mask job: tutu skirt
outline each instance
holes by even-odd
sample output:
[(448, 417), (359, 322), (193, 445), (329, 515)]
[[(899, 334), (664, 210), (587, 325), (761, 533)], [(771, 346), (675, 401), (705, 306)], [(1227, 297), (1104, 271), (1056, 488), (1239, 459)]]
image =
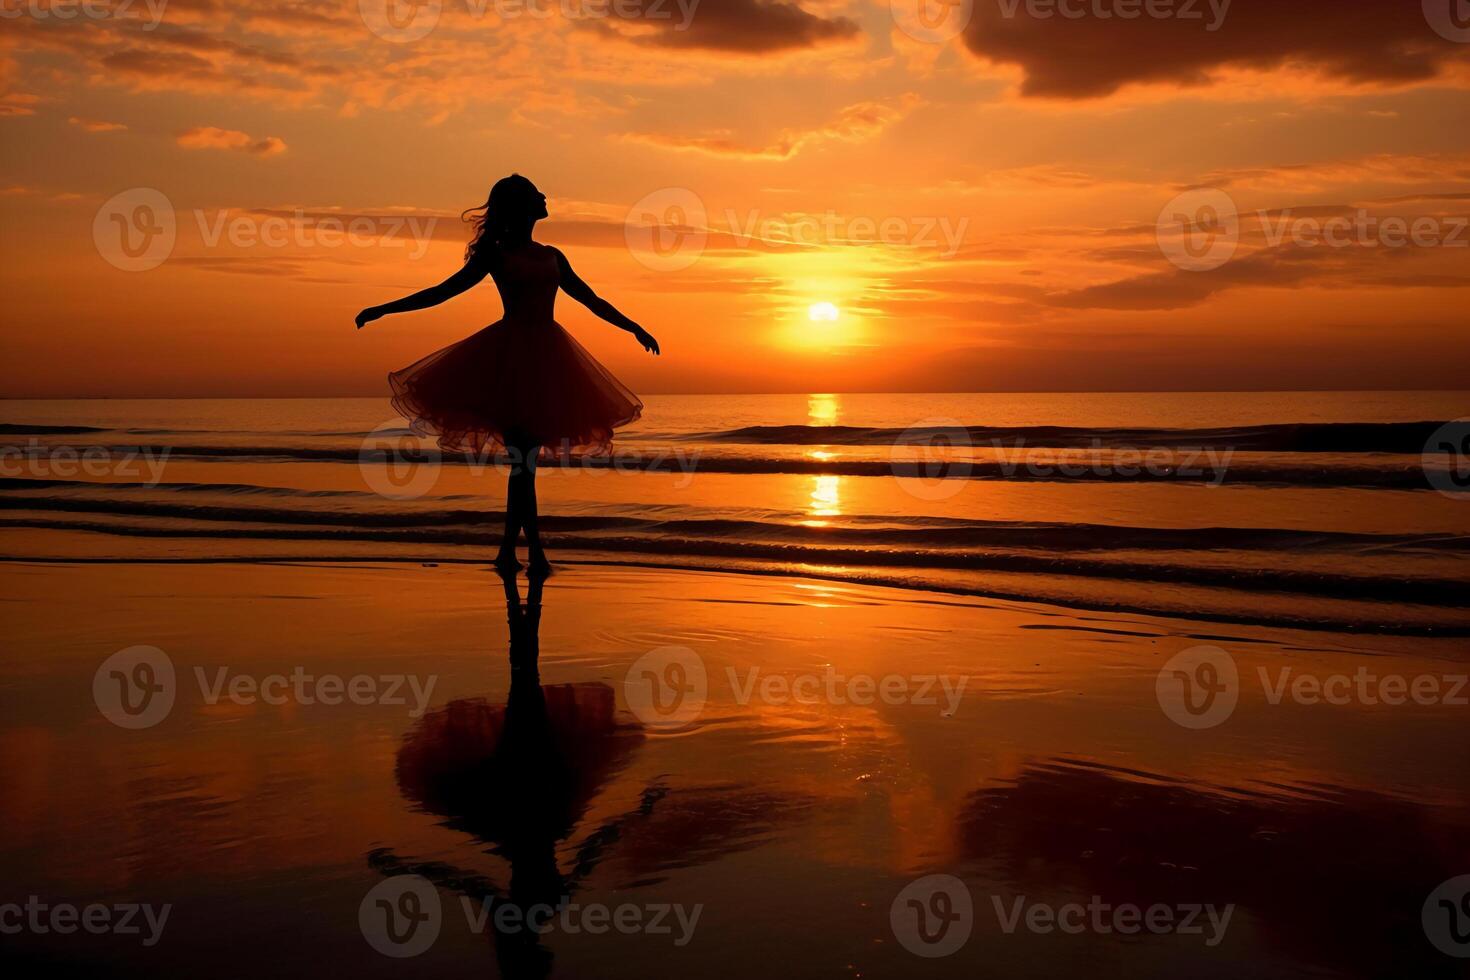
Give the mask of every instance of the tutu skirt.
[(533, 320), (501, 320), (390, 375), (393, 405), (419, 435), (434, 436), (444, 450), (479, 454), (513, 445), (539, 444), (543, 457), (570, 451), (608, 452), (614, 429), (639, 419), (643, 403), (608, 371), (557, 322), (540, 318)]

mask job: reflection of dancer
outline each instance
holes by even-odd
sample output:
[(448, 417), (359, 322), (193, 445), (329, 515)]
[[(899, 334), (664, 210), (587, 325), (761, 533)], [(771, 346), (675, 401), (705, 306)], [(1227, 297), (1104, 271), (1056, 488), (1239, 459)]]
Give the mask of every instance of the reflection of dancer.
[(478, 453), (503, 447), (511, 459), (505, 530), (496, 564), (502, 571), (518, 568), (514, 552), (521, 529), (525, 530), (532, 571), (549, 572), (539, 537), (534, 464), (541, 454), (581, 448), (608, 449), (614, 430), (639, 418), (643, 404), (552, 318), (558, 287), (600, 318), (632, 334), (645, 351), (659, 354), (657, 339), (592, 291), (558, 249), (532, 241), (534, 223), (547, 216), (546, 197), (528, 179), (514, 174), (496, 182), (474, 222), (474, 237), (466, 250), (464, 267), (440, 284), (385, 305), (363, 309), (355, 319), (359, 328), (386, 315), (434, 307), (464, 292), (491, 275), (504, 303), (504, 319), (391, 375), (394, 407), (420, 432), (435, 435), (444, 449)]
[(507, 976), (543, 976), (550, 972), (551, 956), (532, 928), (497, 929), (496, 909), (508, 903), (518, 909), (507, 921), (544, 924), (560, 910), (629, 820), (646, 815), (664, 792), (658, 785), (646, 789), (637, 808), (594, 831), (579, 845), (569, 872), (563, 875), (557, 859), (557, 845), (570, 837), (598, 792), (627, 762), (644, 737), (637, 727), (617, 721), (614, 690), (601, 682), (540, 686), (538, 666), (542, 583), (533, 579), (523, 605), (512, 576), (503, 576), (510, 629), (511, 688), (505, 706), (491, 705), (483, 699), (460, 699), (425, 715), (403, 741), (396, 760), (400, 793), (426, 811), (444, 817), (443, 825), (466, 833), (511, 864), (508, 894), (483, 875), (436, 863), (413, 863), (382, 849), (369, 855), (370, 863), (386, 874), (414, 873), (485, 904), (502, 971)]

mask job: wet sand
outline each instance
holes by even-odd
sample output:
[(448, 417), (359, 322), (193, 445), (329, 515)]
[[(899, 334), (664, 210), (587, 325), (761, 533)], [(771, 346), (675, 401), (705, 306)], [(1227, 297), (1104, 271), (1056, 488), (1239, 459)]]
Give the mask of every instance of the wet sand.
[[(101, 966), (114, 974), (238, 973), (479, 976), (746, 976), (759, 971), (785, 976), (1459, 976), (1462, 964), (1431, 946), (1420, 910), (1441, 881), (1470, 872), (1470, 775), (1464, 763), (1466, 641), (1234, 626), (775, 576), (572, 565), (546, 583), (536, 621), (519, 617), (516, 672), (503, 583), (482, 566), (377, 563), (87, 564), (10, 562), (2, 566), (10, 627), (0, 678), (7, 708), (1, 731), (4, 900), (171, 906), (156, 944), (134, 935), (7, 935), (8, 956), (23, 965)], [(176, 673), (173, 707), (153, 725), (126, 729), (105, 718), (93, 682), (107, 657), (140, 644), (161, 649)], [(441, 907), (438, 937), (411, 962), (378, 953), (358, 917), (372, 890), (408, 875), (430, 882)], [(1159, 672), (1175, 655), (1203, 646), (1223, 651), (1239, 674), (1238, 704), (1213, 727), (1185, 727), (1161, 704)], [(660, 907), (669, 930), (605, 928), (584, 917), (539, 937), (476, 930), (461, 904), (478, 902), (633, 907), (645, 927)], [(1270, 698), (1286, 667), (1294, 678), (1362, 677), (1381, 696), (1386, 676), (1439, 681), (1435, 703)], [(908, 909), (944, 912), (932, 875), (954, 875), (972, 903), (967, 938), (943, 957)], [(1125, 932), (1115, 907), (1198, 909), (1200, 929)], [(1015, 913), (1106, 905), (1078, 931), (1010, 924)], [(539, 673), (527, 665), (539, 638)]]

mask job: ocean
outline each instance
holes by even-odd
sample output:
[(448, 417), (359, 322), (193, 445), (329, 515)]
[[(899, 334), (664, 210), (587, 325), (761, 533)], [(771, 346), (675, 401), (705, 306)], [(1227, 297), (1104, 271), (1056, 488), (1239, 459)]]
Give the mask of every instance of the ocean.
[[(1470, 502), (1452, 481), (1453, 458), (1426, 452), (1446, 423), (1470, 414), (1470, 392), (1303, 392), (1260, 393), (652, 395), (639, 422), (619, 431), (611, 457), (558, 456), (542, 463), (538, 484), (544, 533), (554, 561), (777, 574), (1219, 621), (1418, 635), (1470, 632)], [(7, 401), (0, 404), (0, 520), (10, 558), (83, 560), (484, 563), (498, 540), (505, 460), (445, 455), (407, 431), (383, 398), (345, 399)]]

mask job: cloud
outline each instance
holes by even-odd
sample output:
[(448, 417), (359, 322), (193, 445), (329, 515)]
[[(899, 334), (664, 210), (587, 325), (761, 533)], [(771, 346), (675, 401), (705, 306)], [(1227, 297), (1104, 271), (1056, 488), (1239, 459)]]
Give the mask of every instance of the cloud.
[(267, 137), (258, 141), (244, 132), (209, 126), (197, 126), (184, 131), (177, 136), (176, 141), (179, 146), (191, 149), (219, 149), (240, 151), (259, 156), (274, 156), (287, 150), (285, 142), (277, 137)]
[(1287, 188), (1299, 194), (1331, 187), (1372, 183), (1389, 184), (1433, 184), (1447, 182), (1470, 182), (1470, 154), (1419, 155), (1382, 153), (1356, 159), (1211, 171), (1197, 182), (1182, 189), (1194, 187), (1232, 188), (1239, 187), (1266, 188)]
[[(1444, 249), (1392, 249), (1378, 242), (1343, 248), (1308, 248), (1286, 245), (1269, 248), (1233, 260), (1218, 269), (1203, 273), (1173, 269), (1053, 294), (1044, 303), (1058, 309), (1147, 311), (1170, 310), (1195, 306), (1224, 291), (1232, 289), (1306, 287), (1348, 289), (1371, 288), (1470, 288), (1470, 276), (1423, 267), (1441, 261), (1456, 269), (1461, 252), (1443, 255)], [(1392, 263), (1396, 261), (1411, 268), (1396, 268)]]
[(676, 135), (653, 133), (626, 133), (622, 139), (670, 149), (697, 152), (713, 155), (778, 160), (788, 159), (805, 148), (826, 141), (857, 142), (872, 138), (902, 119), (924, 102), (916, 94), (909, 93), (895, 100), (862, 102), (844, 107), (828, 122), (807, 130), (787, 129), (770, 142), (760, 143), (738, 140), (728, 129), (693, 135)]
[(87, 119), (71, 115), (68, 120), (70, 124), (78, 127), (89, 133), (105, 133), (126, 131), (128, 128), (125, 124)]
[[(1167, 5), (1174, 11), (1192, 10), (1193, 16), (1150, 17), (1139, 4), (1130, 20), (1116, 15), (1122, 4), (1092, 4), (1076, 0), (1048, 4), (1052, 16), (1034, 16), (1042, 4), (1019, 0), (976, 1), (963, 41), (973, 54), (992, 63), (1017, 66), (1023, 71), (1022, 96), (1077, 100), (1104, 97), (1134, 83), (1163, 83), (1192, 88), (1211, 84), (1216, 74), (1228, 69), (1269, 70), (1300, 66), (1342, 84), (1396, 86), (1438, 79), (1453, 62), (1465, 63), (1466, 48), (1441, 39), (1429, 26), (1419, 3), (1399, 0), (1202, 0)], [(1063, 16), (1063, 7), (1083, 15)], [(1092, 12), (1100, 6), (1109, 17)]]
[(609, 7), (615, 18), (604, 25), (605, 29), (637, 44), (665, 48), (714, 51), (749, 55), (808, 48), (854, 39), (863, 33), (856, 21), (846, 17), (825, 18), (809, 12), (797, 4), (780, 0), (700, 0), (696, 3), (676, 3), (672, 0), (621, 0)]

